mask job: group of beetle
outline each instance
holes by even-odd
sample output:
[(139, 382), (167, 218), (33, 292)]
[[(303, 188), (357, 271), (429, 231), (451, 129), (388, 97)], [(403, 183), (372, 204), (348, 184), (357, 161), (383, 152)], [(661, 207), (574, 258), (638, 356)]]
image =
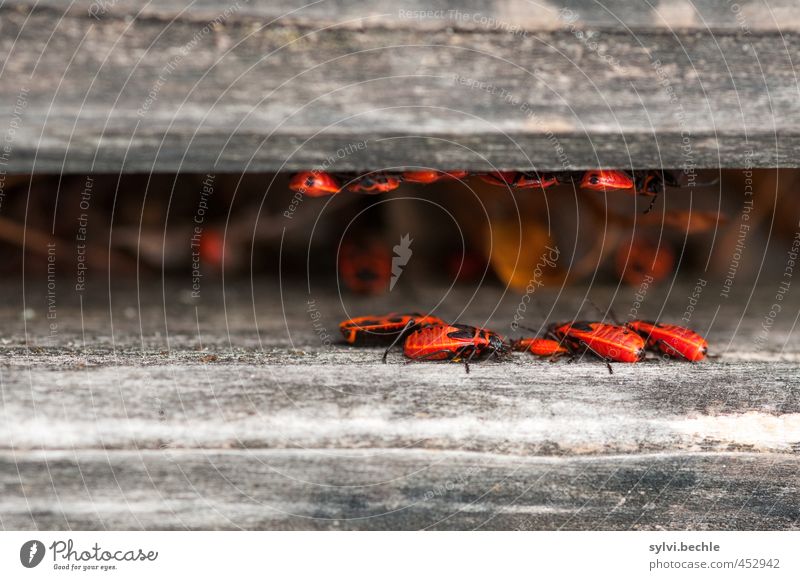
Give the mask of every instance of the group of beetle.
[[(644, 360), (646, 350), (656, 351), (667, 357), (696, 362), (706, 358), (708, 342), (693, 330), (676, 325), (636, 320), (624, 324), (584, 321), (551, 324), (542, 337), (524, 338), (508, 341), (489, 329), (460, 324), (450, 324), (435, 316), (416, 313), (404, 314), (393, 313), (382, 316), (363, 316), (342, 321), (340, 330), (348, 344), (356, 346), (387, 346), (383, 356), (384, 363), (392, 347), (402, 342), (404, 354), (409, 359), (419, 361), (452, 361), (463, 362), (468, 373), (470, 362), (492, 358), (503, 359), (513, 351), (521, 351), (552, 360), (567, 356), (572, 360), (585, 354), (597, 357), (606, 363), (609, 372), (613, 372), (611, 362), (633, 363)], [(666, 187), (681, 187), (677, 172), (658, 170), (633, 171), (619, 170), (589, 170), (576, 172), (501, 171), (473, 174), (493, 185), (521, 189), (546, 189), (557, 185), (570, 183), (582, 189), (598, 191), (621, 190), (653, 198), (648, 211)], [(310, 197), (333, 195), (343, 191), (372, 194), (393, 191), (403, 182), (428, 184), (443, 180), (461, 180), (472, 174), (466, 171), (442, 171), (432, 170), (393, 172), (379, 171), (362, 174), (332, 173), (314, 170), (297, 173), (290, 178), (290, 189)]]
[(389, 350), (402, 341), (404, 356), (415, 361), (443, 361), (464, 362), (467, 373), (471, 361), (507, 358), (512, 351), (528, 352), (535, 356), (554, 360), (567, 356), (572, 360), (585, 354), (596, 357), (605, 362), (610, 373), (614, 373), (610, 362), (633, 363), (644, 360), (646, 350), (656, 351), (666, 357), (695, 362), (701, 361), (707, 356), (708, 342), (700, 335), (691, 329), (675, 325), (635, 319), (625, 324), (583, 321), (562, 322), (551, 324), (542, 337), (516, 339), (509, 342), (492, 330), (461, 324), (450, 324), (435, 316), (416, 313), (402, 314), (392, 313), (382, 316), (364, 316), (345, 320), (339, 325), (346, 342), (355, 346), (387, 346), (382, 358), (385, 364)]
[[(521, 189), (545, 189), (561, 184), (571, 183), (582, 189), (598, 191), (621, 190), (635, 194), (652, 197), (650, 206), (645, 213), (652, 208), (659, 194), (663, 193), (666, 187), (681, 187), (677, 172), (661, 170), (630, 171), (624, 170), (590, 170), (575, 172), (500, 171), (473, 174), (493, 185)], [(296, 173), (291, 176), (289, 186), (291, 190), (312, 197), (329, 196), (345, 190), (352, 192), (374, 194), (392, 191), (400, 186), (402, 182), (429, 184), (444, 180), (461, 180), (472, 174), (466, 171), (444, 171), (430, 170), (395, 172), (378, 171), (361, 174), (333, 173), (313, 170)]]

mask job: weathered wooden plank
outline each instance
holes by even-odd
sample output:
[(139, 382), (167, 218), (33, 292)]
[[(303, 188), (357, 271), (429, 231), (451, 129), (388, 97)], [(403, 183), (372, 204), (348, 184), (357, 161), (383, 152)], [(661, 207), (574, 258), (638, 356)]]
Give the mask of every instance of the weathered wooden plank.
[[(595, 363), (553, 365), (521, 356), (503, 365), (477, 365), (468, 377), (459, 366), (423, 365), (413, 369), (393, 362), (388, 368), (378, 362), (378, 352), (350, 353), (342, 346), (325, 355), (299, 356), (276, 364), (244, 351), (209, 364), (178, 362), (140, 366), (114, 366), (95, 368), (1, 370), (4, 420), (0, 425), (0, 449), (66, 449), (253, 448), (386, 448), (457, 449), (500, 454), (578, 455), (694, 451), (750, 451), (800, 453), (800, 383), (796, 363), (718, 363), (689, 368), (661, 362), (632, 367), (619, 364), (613, 377)], [(178, 352), (177, 357), (200, 359), (203, 354)], [(59, 359), (40, 353), (52, 365)]]
[(800, 516), (799, 457), (759, 454), (609, 456), (600, 458), (545, 458), (396, 449), (378, 450), (297, 450), (205, 452), (145, 451), (0, 453), (0, 511), (3, 529), (473, 529), (758, 529), (798, 529)]
[[(233, 285), (222, 300), (208, 279), (201, 300), (191, 301), (175, 287), (126, 287), (84, 296), (82, 310), (68, 294), (59, 295), (56, 335), (36, 305), (44, 303), (36, 285), (29, 289), (27, 321), (21, 317), (21, 295), (12, 293), (1, 301), (0, 316), (4, 332), (0, 356), (0, 525), (6, 528), (275, 528), (414, 529), (418, 528), (565, 529), (797, 529), (800, 462), (800, 397), (793, 315), (778, 317), (764, 343), (754, 343), (772, 288), (757, 290), (746, 309), (747, 287), (716, 307), (706, 294), (691, 323), (705, 331), (719, 357), (697, 365), (657, 362), (616, 368), (612, 376), (598, 363), (551, 364), (520, 355), (502, 364), (476, 364), (468, 376), (458, 364), (403, 365), (398, 354), (383, 366), (378, 349), (351, 349), (324, 342), (319, 327), (334, 332), (344, 308), (337, 294), (256, 284), (253, 293)], [(520, 298), (486, 287), (477, 298), (464, 288), (450, 291), (439, 314), (463, 319), (505, 330)], [(677, 320), (685, 310), (688, 288), (653, 288), (640, 314)], [(362, 303), (365, 312), (407, 308), (413, 298), (397, 292)], [(553, 317), (574, 317), (584, 292), (570, 289), (561, 293)], [(616, 308), (625, 313), (633, 290), (617, 293)], [(611, 304), (611, 289), (594, 289), (593, 298)], [(784, 312), (797, 313), (798, 297), (786, 295)], [(310, 295), (319, 316), (313, 326), (307, 300)], [(529, 312), (529, 323), (542, 322)]]
[[(336, 344), (337, 323), (345, 314), (338, 295), (314, 291), (314, 325), (303, 289), (258, 285), (253, 296), (230, 288), (224, 301), (208, 286), (201, 301), (187, 301), (174, 289), (162, 296), (157, 288), (117, 289), (109, 296), (87, 296), (82, 307), (65, 297), (58, 302), (57, 335), (50, 333), (52, 320), (40, 315), (27, 321), (19, 317), (10, 298), (0, 312), (4, 331), (0, 375), (4, 421), (0, 423), (0, 449), (78, 448), (83, 449), (234, 448), (389, 448), (458, 449), (501, 454), (603, 454), (741, 450), (797, 454), (800, 450), (800, 372), (797, 367), (800, 338), (793, 331), (793, 315), (776, 318), (765, 341), (757, 342), (764, 313), (761, 307), (775, 293), (768, 288), (755, 293), (751, 310), (740, 311), (747, 294), (718, 306), (704, 302), (691, 322), (710, 339), (712, 353), (719, 357), (696, 365), (657, 361), (634, 365), (616, 365), (612, 376), (596, 361), (551, 364), (520, 353), (502, 364), (474, 365), (469, 375), (458, 365), (436, 364), (403, 365), (400, 353), (390, 355), (389, 365), (380, 364), (380, 349), (354, 349)], [(464, 290), (451, 290), (438, 314), (452, 319), (471, 301), (462, 321), (482, 322), (505, 333), (520, 298), (485, 287), (477, 299)], [(663, 305), (662, 320), (679, 321), (691, 291), (679, 286), (663, 297), (665, 289), (651, 290), (651, 306), (640, 313), (646, 318)], [(365, 313), (409, 309), (409, 297), (395, 292), (360, 306)], [(582, 292), (564, 291), (552, 315), (554, 319), (575, 317)], [(784, 312), (797, 312), (799, 297), (786, 295)], [(617, 296), (618, 312), (627, 312), (627, 292)], [(602, 303), (610, 303), (609, 296), (597, 288), (592, 296)], [(525, 322), (534, 326), (542, 322), (531, 312)], [(26, 307), (37, 304), (31, 295)]]
[[(325, 3), (278, 19), (293, 3), (241, 5), (206, 2), (182, 12), (183, 2), (151, 5), (136, 18), (143, 2), (110, 3), (98, 19), (91, 16), (86, 2), (68, 10), (58, 1), (33, 9), (27, 1), (3, 4), (0, 52), (6, 58), (0, 85), (0, 128), (13, 128), (7, 171), (33, 171), (276, 170), (316, 166), (352, 143), (367, 140), (367, 146), (334, 161), (338, 170), (417, 165), (486, 169), (493, 166), (568, 169), (598, 166), (640, 167), (797, 166), (800, 159), (800, 100), (792, 55), (800, 54), (800, 33), (783, 0), (745, 2), (736, 13), (724, 2), (700, 2), (696, 17), (685, 18), (688, 2), (659, 3), (661, 17), (644, 8), (623, 11), (620, 4), (579, 3), (575, 21), (558, 17), (559, 3), (539, 19), (521, 4), (493, 3), (465, 15), (483, 14), (496, 24), (452, 23), (446, 18), (400, 17), (401, 4)], [(387, 15), (356, 20), (359, 10)], [(626, 12), (631, 21), (615, 22), (618, 12)], [(410, 2), (408, 10), (422, 10), (420, 2)]]
[[(434, 29), (447, 25), (456, 30), (542, 30), (563, 28), (567, 19), (583, 27), (630, 28), (642, 29), (753, 30), (786, 31), (800, 29), (800, 20), (793, 0), (741, 0), (735, 3), (724, 0), (695, 0), (690, 3), (679, 0), (668, 0), (657, 3), (632, 3), (626, 0), (550, 0), (532, 5), (525, 0), (439, 0), (434, 7), (427, 0), (341, 0), (307, 3), (294, 0), (251, 0), (228, 4), (236, 8), (231, 17), (257, 17), (267, 20), (276, 19), (307, 24), (349, 26), (358, 28), (381, 27), (418, 27)], [(214, 19), (227, 5), (217, 0), (163, 0), (157, 3), (143, 3), (139, 0), (116, 0), (108, 2), (89, 0), (16, 0), (19, 5), (45, 7), (80, 15), (88, 14), (97, 20), (120, 14), (139, 14), (146, 17)]]

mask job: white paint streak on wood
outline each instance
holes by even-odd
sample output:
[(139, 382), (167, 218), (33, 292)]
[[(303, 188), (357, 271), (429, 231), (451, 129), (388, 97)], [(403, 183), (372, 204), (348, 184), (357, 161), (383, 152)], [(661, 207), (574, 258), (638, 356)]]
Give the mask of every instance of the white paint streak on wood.
[(755, 449), (769, 451), (785, 451), (800, 443), (800, 413), (777, 415), (752, 411), (746, 413), (719, 415), (714, 416), (706, 415), (672, 422), (670, 426), (678, 433), (698, 439), (712, 439), (727, 442), (733, 445), (751, 446)]
[(578, 454), (607, 454), (611, 452), (635, 452), (644, 445), (677, 451), (693, 449), (702, 444), (723, 449), (730, 445), (748, 446), (761, 451), (787, 452), (800, 442), (800, 413), (777, 415), (756, 412), (677, 419), (637, 418), (621, 414), (596, 416), (579, 412), (570, 417), (517, 417), (485, 419), (476, 416), (405, 419), (394, 418), (385, 410), (364, 407), (349, 410), (346, 418), (335, 412), (281, 412), (266, 416), (229, 420), (172, 420), (168, 422), (138, 419), (125, 420), (103, 419), (95, 421), (23, 420), (0, 427), (0, 439), (4, 448), (25, 449), (48, 448), (156, 448), (160, 447), (224, 449), (245, 445), (249, 448), (314, 447), (332, 448), (370, 446), (379, 454), (382, 447), (397, 445), (398, 441), (410, 447), (457, 448), (489, 448), (507, 445), (556, 446), (563, 452)]
[(699, 23), (699, 18), (695, 9), (694, 3), (690, 0), (662, 0), (654, 10), (654, 18), (670, 29), (676, 29), (696, 27)]

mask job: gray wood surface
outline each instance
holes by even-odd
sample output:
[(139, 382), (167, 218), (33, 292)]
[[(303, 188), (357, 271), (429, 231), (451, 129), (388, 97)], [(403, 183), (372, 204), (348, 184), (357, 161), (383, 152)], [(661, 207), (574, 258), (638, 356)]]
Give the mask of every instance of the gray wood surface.
[(425, 451), (417, 449), (351, 450), (286, 449), (211, 451), (5, 452), (0, 455), (1, 518), (5, 528), (78, 529), (552, 529), (800, 529), (800, 491), (797, 484), (800, 461), (796, 456), (739, 454), (667, 454), (558, 458), (510, 456), (452, 451)]
[[(796, 529), (800, 527), (800, 339), (792, 329), (800, 298), (789, 295), (766, 341), (755, 341), (772, 289), (756, 290), (748, 308), (745, 287), (715, 308), (712, 294), (706, 295), (691, 324), (708, 335), (715, 358), (696, 365), (659, 361), (617, 366), (612, 376), (596, 361), (548, 363), (521, 354), (504, 363), (475, 364), (469, 376), (459, 364), (404, 364), (398, 352), (381, 365), (379, 349), (354, 349), (320, 340), (319, 328), (333, 332), (353, 299), (328, 292), (263, 284), (230, 286), (223, 298), (209, 280), (201, 300), (191, 301), (181, 286), (146, 283), (83, 296), (83, 308), (68, 293), (58, 302), (58, 333), (52, 336), (36, 283), (27, 285), (27, 318), (21, 318), (21, 294), (8, 287), (0, 313), (4, 331), (0, 355), (0, 518), (2, 528), (113, 529), (415, 529), (422, 528), (555, 529)], [(464, 288), (449, 292), (439, 311), (445, 317), (489, 325), (506, 334), (519, 298), (485, 286), (477, 297)], [(691, 290), (679, 286), (651, 290), (641, 316), (679, 319)], [(360, 301), (360, 313), (421, 306), (418, 296), (397, 293)], [(584, 294), (576, 289), (561, 293), (553, 317), (573, 317)], [(612, 302), (614, 289), (594, 288), (591, 296), (602, 305)], [(634, 290), (621, 289), (613, 303), (623, 313)], [(314, 327), (307, 308), (309, 296), (320, 315)], [(543, 322), (531, 312), (529, 324)], [(421, 295), (436, 296), (429, 287)]]
[(800, 20), (793, 0), (742, 0), (733, 6), (720, 0), (668, 0), (657, 5), (616, 1), (531, 4), (524, 2), (437, 2), (441, 15), (417, 14), (433, 8), (425, 2), (319, 2), (302, 9), (299, 2), (99, 2), (13, 0), (0, 6), (0, 130), (10, 137), (7, 171), (223, 171), (296, 169), (316, 166), (348, 144), (367, 139), (367, 147), (335, 161), (337, 170), (423, 165), (448, 168), (535, 167), (546, 170), (597, 167), (685, 167), (799, 166), (800, 154), (800, 92), (794, 64), (800, 51)]

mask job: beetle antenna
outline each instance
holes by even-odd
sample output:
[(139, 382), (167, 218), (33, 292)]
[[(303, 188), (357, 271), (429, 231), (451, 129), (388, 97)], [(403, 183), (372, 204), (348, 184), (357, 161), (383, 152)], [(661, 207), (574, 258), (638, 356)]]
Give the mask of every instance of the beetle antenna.
[(605, 312), (590, 298), (586, 298), (586, 301), (604, 317), (608, 315), (614, 323), (618, 326), (622, 326), (622, 323), (618, 319), (613, 309), (614, 308), (609, 307)]

